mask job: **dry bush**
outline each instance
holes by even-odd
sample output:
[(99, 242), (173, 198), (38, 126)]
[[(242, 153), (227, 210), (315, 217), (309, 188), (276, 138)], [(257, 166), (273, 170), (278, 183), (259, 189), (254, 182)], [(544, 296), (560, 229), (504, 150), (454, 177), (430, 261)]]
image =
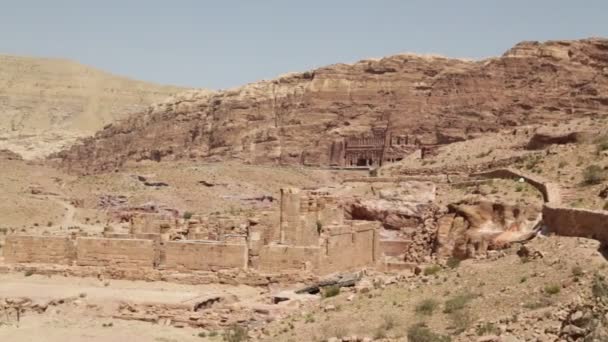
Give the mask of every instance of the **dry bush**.
[(585, 184), (592, 185), (599, 184), (606, 179), (606, 174), (604, 170), (600, 166), (596, 165), (591, 165), (589, 166), (583, 170), (583, 179)]
[(451, 341), (450, 337), (434, 333), (423, 323), (418, 323), (413, 325), (408, 329), (407, 333), (407, 337), (409, 342), (447, 342)]
[(437, 301), (433, 299), (426, 299), (424, 300), (423, 300), (419, 303), (418, 304), (415, 309), (416, 313), (424, 315), (432, 315), (438, 305)]

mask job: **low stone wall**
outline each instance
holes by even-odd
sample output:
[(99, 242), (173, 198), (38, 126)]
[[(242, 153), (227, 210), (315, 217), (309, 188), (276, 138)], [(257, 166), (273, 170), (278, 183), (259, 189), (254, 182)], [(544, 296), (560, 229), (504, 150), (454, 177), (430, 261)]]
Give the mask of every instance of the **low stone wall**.
[(65, 237), (35, 236), (24, 236), (10, 235), (6, 237), (3, 253), (6, 262), (13, 263), (43, 263), (68, 265), (72, 263), (75, 258), (74, 248), (69, 238)]
[(543, 220), (548, 232), (563, 236), (582, 237), (594, 239), (598, 240), (603, 243), (608, 243), (608, 211), (560, 207), (552, 204), (545, 204), (543, 208)]
[(217, 242), (193, 242), (181, 241), (179, 242), (168, 242), (162, 247), (164, 254), (164, 259), (161, 264), (165, 269), (184, 270), (213, 270), (230, 268), (243, 269), (247, 268), (248, 260), (248, 254), (247, 245), (243, 244), (232, 244)]
[(541, 192), (546, 203), (560, 204), (561, 202), (560, 188), (558, 184), (546, 180), (540, 177), (514, 169), (508, 168), (503, 169), (498, 169), (486, 172), (472, 174), (471, 176), (490, 178), (517, 179), (522, 178)]
[(260, 271), (272, 273), (288, 270), (298, 270), (302, 271), (306, 270), (311, 271), (318, 269), (320, 249), (319, 247), (293, 246), (280, 245), (266, 245), (261, 248), (259, 252), (259, 262), (258, 267)]
[(153, 267), (155, 259), (155, 250), (153, 240), (133, 239), (117, 239), (95, 238), (78, 238), (76, 241), (76, 264), (82, 266), (112, 266), (128, 268), (149, 267)]

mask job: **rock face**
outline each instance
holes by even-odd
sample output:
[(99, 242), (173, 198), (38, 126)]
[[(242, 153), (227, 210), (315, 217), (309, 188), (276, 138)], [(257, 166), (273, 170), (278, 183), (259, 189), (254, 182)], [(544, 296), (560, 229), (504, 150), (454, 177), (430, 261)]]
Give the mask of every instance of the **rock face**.
[(144, 109), (150, 105), (185, 89), (171, 86), (163, 86), (129, 79), (113, 75), (67, 60), (24, 57), (0, 55), (0, 148), (8, 148), (21, 154), (25, 157), (42, 155), (53, 150), (54, 146), (60, 147), (65, 143), (73, 142), (79, 136), (90, 135), (112, 122)]
[(296, 73), (230, 90), (211, 93), (187, 93), (167, 100), (121, 122), (107, 127), (95, 136), (55, 156), (64, 167), (77, 172), (97, 172), (110, 171), (130, 161), (195, 158), (210, 161), (229, 158), (251, 163), (329, 165), (333, 141), (364, 135), (380, 122), (392, 136), (406, 136), (422, 145), (452, 142), (470, 138), (481, 132), (494, 131), (504, 127), (563, 120), (574, 116), (606, 111), (608, 105), (608, 40), (595, 38), (575, 41), (525, 42), (518, 44), (500, 57), (473, 61), (403, 54), (376, 60), (364, 60), (351, 65), (337, 64), (302, 73)]
[(526, 147), (527, 149), (534, 150), (542, 149), (554, 144), (564, 144), (575, 143), (580, 142), (588, 138), (584, 132), (555, 132), (548, 129), (542, 129), (534, 133), (534, 134)]
[(475, 203), (462, 203), (450, 205), (450, 213), (438, 219), (437, 246), (437, 256), (442, 257), (452, 256), (464, 259), (485, 253), (488, 249), (495, 249), (507, 245), (511, 242), (524, 240), (532, 236), (534, 229), (541, 220), (540, 209), (482, 201)]

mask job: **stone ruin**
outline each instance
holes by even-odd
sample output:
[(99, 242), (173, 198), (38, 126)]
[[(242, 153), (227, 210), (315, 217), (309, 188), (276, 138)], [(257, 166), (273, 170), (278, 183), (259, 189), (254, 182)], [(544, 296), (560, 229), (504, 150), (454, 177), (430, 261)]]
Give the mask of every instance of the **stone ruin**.
[(343, 208), (337, 199), (325, 192), (282, 188), (280, 212), (262, 212), (255, 218), (216, 216), (193, 216), (188, 219), (177, 218), (173, 215), (138, 213), (130, 218), (128, 231), (118, 231), (107, 229), (99, 236), (7, 235), (3, 250), (4, 262), (8, 264), (51, 264), (74, 268), (83, 267), (95, 267), (117, 269), (126, 269), (120, 274), (128, 274), (128, 268), (161, 272), (169, 271), (185, 273), (203, 271), (239, 270), (257, 274), (306, 274), (317, 276), (375, 266), (379, 262), (378, 235), (379, 222), (345, 220)]
[(377, 124), (371, 128), (371, 132), (357, 137), (353, 136), (339, 139), (333, 141), (330, 150), (330, 166), (337, 167), (353, 168), (362, 167), (379, 167), (386, 163), (401, 161), (406, 156), (411, 155), (417, 151), (421, 151), (421, 142), (417, 137), (409, 135), (397, 135), (392, 133), (387, 124)]

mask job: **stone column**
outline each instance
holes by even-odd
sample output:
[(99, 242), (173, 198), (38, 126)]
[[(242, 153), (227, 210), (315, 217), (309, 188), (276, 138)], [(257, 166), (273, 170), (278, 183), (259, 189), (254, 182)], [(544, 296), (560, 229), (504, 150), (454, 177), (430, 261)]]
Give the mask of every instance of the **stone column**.
[(282, 244), (295, 244), (295, 242), (300, 223), (300, 194), (299, 189), (293, 188), (283, 188), (281, 191), (281, 198), (280, 229), (280, 240)]

